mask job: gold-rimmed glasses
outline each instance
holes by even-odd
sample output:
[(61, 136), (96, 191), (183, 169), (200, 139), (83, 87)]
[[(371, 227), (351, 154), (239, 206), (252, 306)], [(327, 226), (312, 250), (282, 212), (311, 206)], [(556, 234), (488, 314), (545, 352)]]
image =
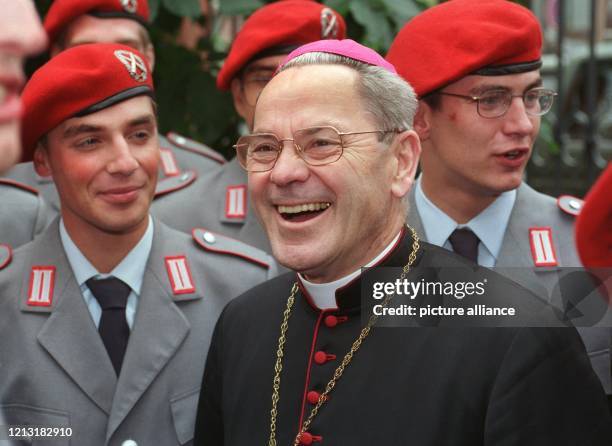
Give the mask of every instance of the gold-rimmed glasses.
[(249, 172), (266, 172), (273, 168), (283, 148), (283, 141), (292, 141), (299, 157), (311, 166), (321, 166), (336, 162), (343, 155), (344, 145), (343, 137), (351, 135), (398, 133), (402, 130), (379, 130), (352, 132), (341, 132), (331, 126), (317, 126), (298, 130), (293, 133), (293, 138), (278, 138), (274, 133), (258, 133), (242, 136), (234, 147), (236, 149), (238, 161), (243, 168)]

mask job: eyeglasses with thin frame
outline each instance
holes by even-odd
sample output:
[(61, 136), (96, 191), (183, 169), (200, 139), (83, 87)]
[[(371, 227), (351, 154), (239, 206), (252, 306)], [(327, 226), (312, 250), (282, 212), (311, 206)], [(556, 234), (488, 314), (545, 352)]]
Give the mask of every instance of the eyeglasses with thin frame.
[(321, 126), (301, 129), (294, 132), (293, 137), (280, 139), (274, 133), (257, 133), (240, 137), (237, 143), (233, 146), (236, 150), (238, 160), (241, 166), (248, 172), (264, 172), (272, 170), (283, 148), (283, 141), (289, 141), (293, 142), (297, 154), (303, 161), (312, 166), (320, 166), (330, 164), (339, 160), (343, 153), (345, 144), (343, 138), (350, 135), (400, 133), (402, 130), (378, 130), (354, 132), (341, 132), (331, 126)]
[(522, 98), (525, 108), (526, 113), (533, 116), (541, 116), (547, 113), (551, 109), (556, 92), (550, 89), (542, 88), (531, 88), (520, 95), (515, 95), (507, 90), (494, 90), (488, 91), (478, 96), (466, 95), (459, 94), (442, 91), (437, 94), (471, 100), (477, 104), (477, 112), (481, 117), (488, 118), (497, 118), (506, 114), (510, 107), (513, 98), (518, 97)]

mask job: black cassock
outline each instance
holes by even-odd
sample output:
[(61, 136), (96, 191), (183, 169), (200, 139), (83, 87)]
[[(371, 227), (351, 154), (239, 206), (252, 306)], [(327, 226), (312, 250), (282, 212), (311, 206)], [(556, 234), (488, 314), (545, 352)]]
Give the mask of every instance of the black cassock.
[[(404, 445), (424, 446), (535, 445), (612, 445), (612, 422), (602, 387), (591, 368), (581, 340), (574, 328), (451, 328), (421, 327), (397, 328), (375, 327), (367, 337), (309, 428), (310, 439), (315, 446)], [(280, 328), (286, 303), (296, 277), (295, 273), (287, 273), (252, 289), (228, 305), (217, 323), (206, 365), (196, 423), (195, 445), (268, 445), (272, 384)], [(277, 445), (291, 446), (302, 423), (363, 327), (361, 315), (361, 278), (336, 291), (338, 310), (319, 311), (302, 287), (297, 294), (286, 337), (276, 431)], [(423, 242), (409, 278), (416, 280), (420, 270), (439, 265), (465, 267), (466, 261), (451, 252)], [(529, 308), (539, 305), (529, 291), (487, 269), (487, 282), (503, 287), (514, 302), (528, 302)], [(412, 246), (412, 237), (405, 230), (398, 244), (380, 265), (399, 267), (406, 265)]]

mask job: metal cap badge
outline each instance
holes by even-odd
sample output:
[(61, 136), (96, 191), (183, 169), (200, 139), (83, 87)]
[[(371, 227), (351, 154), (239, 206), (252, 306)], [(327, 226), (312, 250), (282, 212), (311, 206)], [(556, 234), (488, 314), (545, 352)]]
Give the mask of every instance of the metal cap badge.
[(120, 0), (120, 3), (123, 8), (126, 12), (132, 13), (136, 13), (138, 7), (138, 3), (137, 0)]
[(130, 51), (124, 50), (117, 50), (113, 53), (117, 58), (126, 68), (133, 79), (139, 82), (144, 82), (147, 80), (148, 74), (147, 68), (145, 63), (141, 57)]
[(336, 15), (331, 9), (326, 7), (321, 10), (321, 39), (337, 39), (338, 33), (338, 21)]

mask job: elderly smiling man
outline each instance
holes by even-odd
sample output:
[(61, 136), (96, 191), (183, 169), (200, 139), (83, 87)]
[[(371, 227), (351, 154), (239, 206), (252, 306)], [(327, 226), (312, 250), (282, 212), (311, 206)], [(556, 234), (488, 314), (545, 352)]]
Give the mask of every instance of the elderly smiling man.
[[(603, 389), (590, 368), (583, 346), (574, 328), (546, 329), (513, 328), (493, 329), (377, 328), (374, 320), (362, 324), (361, 266), (401, 266), (408, 281), (431, 266), (475, 266), (456, 254), (420, 241), (413, 230), (405, 227), (405, 198), (411, 188), (420, 151), (419, 139), (411, 128), (417, 101), (412, 90), (378, 54), (350, 40), (314, 42), (294, 50), (265, 89), (257, 102), (253, 134), (242, 137), (236, 146), (240, 162), (247, 171), (255, 207), (270, 238), (274, 255), (292, 271), (257, 287), (228, 304), (215, 329), (204, 375), (194, 440), (196, 445), (292, 444), (371, 445), (530, 445), (609, 444), (612, 438)], [(531, 299), (530, 292), (486, 269), (489, 284), (501, 284), (517, 299)]]

